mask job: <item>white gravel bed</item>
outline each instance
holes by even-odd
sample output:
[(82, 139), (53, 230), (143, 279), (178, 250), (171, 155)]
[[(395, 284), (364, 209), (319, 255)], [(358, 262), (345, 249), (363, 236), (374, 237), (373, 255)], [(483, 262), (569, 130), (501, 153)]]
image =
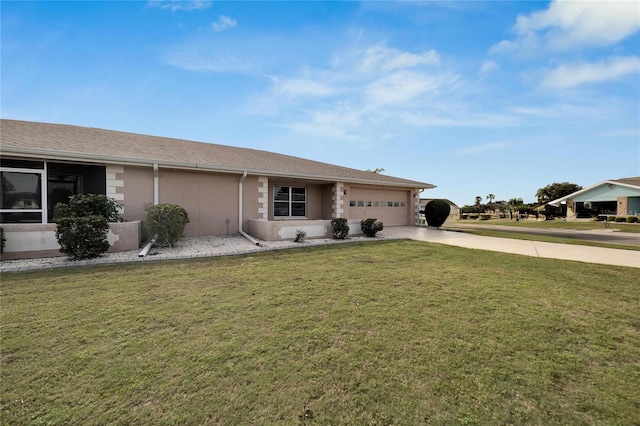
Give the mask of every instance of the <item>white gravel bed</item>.
[[(139, 256), (140, 250), (122, 252), (106, 253), (94, 259), (74, 261), (65, 256), (32, 259), (2, 260), (0, 264), (0, 272), (11, 272), (42, 269), (128, 262), (146, 262), (156, 260), (178, 259), (242, 254), (272, 250), (307, 247), (328, 244), (336, 244), (367, 240), (373, 240), (362, 236), (354, 236), (342, 241), (328, 238), (316, 239), (306, 239), (302, 242), (284, 241), (260, 241), (260, 245), (255, 245), (242, 236), (210, 236), (208, 237), (190, 237), (184, 238), (177, 243), (176, 247), (152, 247), (147, 256), (143, 258)], [(390, 238), (379, 235), (374, 240), (386, 239)]]

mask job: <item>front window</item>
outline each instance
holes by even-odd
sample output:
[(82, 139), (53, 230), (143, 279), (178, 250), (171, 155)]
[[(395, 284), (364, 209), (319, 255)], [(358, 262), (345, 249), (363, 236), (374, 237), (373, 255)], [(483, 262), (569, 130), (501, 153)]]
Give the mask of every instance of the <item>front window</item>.
[(274, 186), (273, 205), (274, 217), (306, 217), (306, 188), (302, 187)]
[(105, 166), (67, 163), (42, 162), (7, 158), (0, 158), (0, 171), (2, 182), (2, 197), (0, 201), (0, 223), (45, 223), (55, 221), (57, 214), (56, 204), (68, 202), (70, 196), (80, 194), (106, 194), (106, 173)]
[(0, 171), (2, 183), (2, 197), (0, 201), (1, 222), (6, 223), (42, 223), (42, 218), (44, 201), (42, 188), (44, 172), (39, 170), (17, 169), (9, 169), (7, 168)]

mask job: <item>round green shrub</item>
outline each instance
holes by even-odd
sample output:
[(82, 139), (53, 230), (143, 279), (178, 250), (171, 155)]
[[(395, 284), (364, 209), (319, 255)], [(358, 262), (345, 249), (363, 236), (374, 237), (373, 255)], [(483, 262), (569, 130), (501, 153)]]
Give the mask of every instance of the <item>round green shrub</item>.
[(109, 227), (108, 223), (122, 221), (118, 212), (120, 207), (116, 201), (102, 194), (80, 194), (69, 197), (68, 203), (58, 203), (56, 207), (59, 215), (55, 220), (56, 224), (56, 230), (55, 235), (62, 253), (69, 255), (73, 259), (83, 259), (94, 258), (107, 251), (110, 245), (107, 239)]
[(158, 245), (174, 247), (177, 241), (183, 237), (186, 224), (189, 223), (188, 215), (185, 209), (178, 205), (167, 203), (154, 205), (148, 204), (144, 206), (145, 214), (145, 220), (144, 224), (149, 236), (158, 235), (157, 242)]
[(349, 234), (349, 229), (348, 222), (346, 218), (334, 218), (331, 222), (331, 227), (333, 239), (346, 239)]
[(449, 203), (444, 200), (440, 199), (436, 199), (428, 203), (425, 207), (424, 212), (428, 226), (438, 228), (442, 226), (446, 220), (450, 212), (450, 207)]
[(638, 221), (638, 217), (636, 216), (627, 216), (626, 221), (628, 223), (637, 223)]
[(68, 255), (74, 260), (94, 258), (105, 252), (109, 249), (110, 245), (107, 239), (107, 235), (109, 227), (108, 222), (104, 217), (97, 215), (92, 215), (84, 217), (72, 217), (74, 216), (61, 217), (57, 219), (55, 235), (60, 247), (60, 252)]
[(378, 232), (383, 230), (383, 223), (375, 218), (368, 218), (361, 221), (361, 229), (365, 235), (365, 236), (370, 237), (375, 237)]

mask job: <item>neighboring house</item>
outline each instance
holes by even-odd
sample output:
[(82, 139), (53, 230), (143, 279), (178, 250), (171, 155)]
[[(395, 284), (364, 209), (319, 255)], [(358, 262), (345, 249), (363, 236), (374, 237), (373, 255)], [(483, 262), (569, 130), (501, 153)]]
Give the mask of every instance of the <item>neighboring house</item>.
[(567, 211), (567, 219), (585, 217), (591, 217), (599, 215), (640, 216), (640, 176), (620, 179), (603, 181), (599, 183), (547, 203), (554, 206), (560, 206), (566, 203)]
[[(0, 213), (2, 225), (7, 233), (7, 252), (20, 252), (21, 257), (57, 253), (57, 243), (51, 247), (51, 236), (55, 229), (56, 204), (74, 194), (99, 193), (113, 198), (123, 205), (122, 217), (129, 223), (144, 220), (144, 204), (175, 203), (187, 209), (190, 221), (185, 230), (187, 236), (239, 234), (264, 240), (293, 239), (297, 229), (306, 231), (309, 238), (330, 236), (330, 221), (334, 218), (347, 218), (353, 234), (360, 232), (359, 221), (372, 216), (388, 226), (417, 225), (420, 210), (419, 193), (435, 185), (265, 151), (68, 125), (4, 120), (0, 121), (1, 167), (3, 189)], [(119, 236), (114, 236), (114, 250), (131, 249), (118, 246)], [(47, 244), (37, 244), (45, 233)], [(27, 234), (36, 229), (38, 234)]]
[[(450, 207), (450, 211), (448, 219), (458, 219), (460, 212), (460, 208), (457, 204), (447, 199), (443, 199), (448, 203)], [(429, 198), (420, 198), (419, 202), (420, 204), (420, 211), (424, 211), (425, 208), (428, 203), (434, 200)], [(421, 214), (420, 223), (424, 224), (426, 221), (423, 214)]]

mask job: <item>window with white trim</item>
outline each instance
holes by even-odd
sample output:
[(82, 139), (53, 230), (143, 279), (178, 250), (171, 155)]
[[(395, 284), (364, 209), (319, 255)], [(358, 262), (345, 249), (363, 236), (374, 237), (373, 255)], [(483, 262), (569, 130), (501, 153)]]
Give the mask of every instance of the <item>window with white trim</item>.
[(46, 191), (43, 191), (43, 178), (45, 174), (44, 170), (33, 169), (7, 168), (3, 167), (0, 171), (2, 186), (2, 197), (0, 200), (0, 213), (1, 217), (0, 222), (5, 223), (43, 223), (43, 208), (46, 204)]
[(278, 218), (293, 217), (306, 217), (306, 204), (307, 192), (305, 187), (274, 186), (273, 191), (273, 215)]

